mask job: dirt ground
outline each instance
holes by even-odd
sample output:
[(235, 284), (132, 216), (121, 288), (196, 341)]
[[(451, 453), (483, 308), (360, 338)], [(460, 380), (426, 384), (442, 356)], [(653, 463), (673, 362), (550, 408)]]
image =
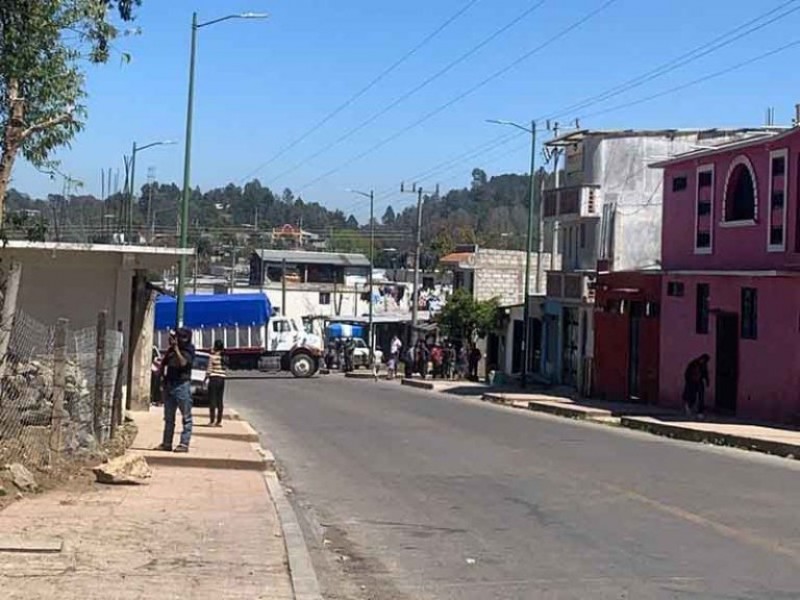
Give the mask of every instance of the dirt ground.
[[(132, 444), (137, 432), (135, 424), (127, 421), (119, 430), (117, 436), (103, 446), (102, 451), (78, 458), (56, 460), (46, 468), (30, 469), (40, 489), (34, 494), (41, 494), (56, 490), (79, 491), (84, 490), (95, 485), (95, 477), (91, 469), (99, 464), (124, 453), (127, 448)], [(14, 502), (23, 498), (31, 493), (19, 491), (5, 475), (6, 471), (0, 471), (0, 487), (4, 488), (5, 494), (0, 493), (0, 512)]]

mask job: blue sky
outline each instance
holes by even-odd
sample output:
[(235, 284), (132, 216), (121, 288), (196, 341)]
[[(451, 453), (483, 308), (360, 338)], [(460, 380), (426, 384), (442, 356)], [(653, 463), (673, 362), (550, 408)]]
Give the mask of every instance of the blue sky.
[[(137, 181), (143, 183), (151, 166), (158, 180), (181, 183), (191, 11), (197, 10), (201, 21), (243, 11), (270, 12), (268, 21), (227, 21), (199, 31), (192, 182), (204, 189), (239, 182), (368, 83), (471, 1), (467, 0), (407, 0), (401, 2), (298, 0), (144, 0), (137, 20), (143, 34), (118, 40), (117, 47), (132, 54), (132, 63), (124, 64), (117, 58), (88, 72), (88, 124), (69, 149), (58, 152), (63, 171), (84, 182), (86, 191), (100, 195), (100, 168), (119, 168), (132, 143), (174, 138), (179, 145), (154, 148), (138, 155)], [(300, 144), (252, 176), (279, 192), (287, 186), (305, 198), (364, 216), (363, 202), (342, 190), (356, 188), (388, 192), (418, 174), (512, 131), (485, 123), (490, 118), (524, 121), (552, 114), (650, 70), (777, 6), (787, 0), (646, 0), (616, 0), (596, 16), (437, 115), (349, 165), (343, 165), (481, 82), (604, 4), (606, 0), (550, 0), (480, 50), (356, 134), (312, 160), (306, 159), (402, 96), (537, 3), (532, 0), (475, 0), (466, 12), (366, 94)], [(595, 116), (588, 114), (679, 86), (799, 39), (800, 10), (722, 49), (608, 101), (563, 116), (563, 124), (580, 115), (583, 127), (603, 128), (740, 126), (763, 124), (766, 107), (775, 107), (777, 124), (790, 124), (800, 81), (796, 68), (800, 45), (732, 73), (655, 100)], [(528, 171), (527, 141), (521, 138), (431, 174), (419, 183), (447, 187), (467, 185), (472, 168), (478, 165), (490, 173)], [(19, 162), (11, 185), (36, 196), (59, 191), (62, 185)], [(414, 200), (409, 196), (379, 194), (376, 213), (391, 203), (398, 209)], [(800, 7), (799, 1), (788, 4), (786, 10)]]

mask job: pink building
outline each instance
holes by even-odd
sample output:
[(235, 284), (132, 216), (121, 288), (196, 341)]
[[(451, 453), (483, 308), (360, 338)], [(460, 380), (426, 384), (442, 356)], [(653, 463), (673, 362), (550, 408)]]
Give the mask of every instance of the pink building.
[(662, 250), (663, 284), (661, 310), (660, 399), (665, 405), (681, 406), (684, 369), (690, 360), (706, 352), (711, 358), (706, 403), (713, 411), (755, 419), (788, 422), (800, 420), (800, 127), (781, 132), (766, 133), (743, 140), (685, 154), (653, 166), (664, 168)]

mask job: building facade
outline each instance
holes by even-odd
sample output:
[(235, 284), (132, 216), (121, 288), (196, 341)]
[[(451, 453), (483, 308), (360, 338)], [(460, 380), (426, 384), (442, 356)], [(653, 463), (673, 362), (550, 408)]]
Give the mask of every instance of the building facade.
[(795, 128), (783, 133), (773, 133), (679, 156), (655, 166), (664, 169), (664, 190), (662, 318), (660, 369), (661, 400), (667, 405), (680, 407), (684, 368), (690, 360), (702, 354), (710, 355), (710, 382), (706, 401), (716, 412), (772, 421), (792, 422), (800, 418), (800, 190), (800, 129)]
[(594, 394), (601, 398), (610, 401), (629, 401), (653, 404), (658, 403), (659, 385), (660, 312), (662, 274), (658, 271), (621, 272), (598, 273), (596, 288), (594, 322)]
[[(453, 290), (468, 289), (476, 300), (485, 301), (496, 298), (508, 313), (507, 330), (500, 335), (491, 335), (478, 343), (484, 355), (483, 365), (487, 371), (500, 370), (509, 375), (515, 375), (521, 372), (524, 353), (524, 286), (526, 262), (526, 253), (522, 251), (481, 248), (476, 245), (458, 246), (455, 252), (440, 259), (442, 267), (452, 272)], [(541, 348), (541, 292), (544, 288), (546, 266), (550, 261), (550, 253), (537, 253), (530, 256), (529, 337), (532, 349), (528, 354), (527, 372), (535, 374), (539, 371)]]
[(746, 129), (724, 130), (709, 130), (601, 131), (576, 131), (546, 142), (548, 151), (565, 160), (563, 170), (556, 169), (551, 185), (543, 194), (544, 240), (552, 239), (553, 259), (547, 275), (542, 360), (542, 373), (550, 381), (574, 387), (587, 395), (593, 392), (595, 333), (594, 319), (595, 289), (598, 272), (631, 271), (659, 268), (661, 256), (661, 170), (650, 168), (651, 163), (689, 151), (701, 145), (747, 136), (764, 129)]

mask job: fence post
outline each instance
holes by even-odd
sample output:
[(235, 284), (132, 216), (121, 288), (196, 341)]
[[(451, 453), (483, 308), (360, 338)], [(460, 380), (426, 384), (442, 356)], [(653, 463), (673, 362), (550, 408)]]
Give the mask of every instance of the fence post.
[[(112, 409), (112, 421), (118, 425), (122, 425), (123, 419), (122, 400), (123, 402), (122, 392), (125, 361), (125, 342), (123, 337), (123, 343), (117, 366), (114, 387), (114, 391)], [(117, 332), (123, 333), (123, 324), (121, 320), (117, 320)]]
[[(106, 327), (108, 313), (105, 310), (98, 313), (96, 329), (96, 351), (95, 374), (94, 405), (94, 433), (98, 443), (103, 443), (103, 421), (102, 416), (105, 403), (105, 383), (104, 376), (106, 364)], [(110, 435), (113, 439), (116, 430), (116, 426), (112, 413)]]
[(60, 453), (63, 449), (63, 423), (66, 369), (66, 342), (69, 319), (59, 318), (56, 326), (54, 342), (53, 385), (53, 400), (51, 422), (50, 447), (52, 451)]

